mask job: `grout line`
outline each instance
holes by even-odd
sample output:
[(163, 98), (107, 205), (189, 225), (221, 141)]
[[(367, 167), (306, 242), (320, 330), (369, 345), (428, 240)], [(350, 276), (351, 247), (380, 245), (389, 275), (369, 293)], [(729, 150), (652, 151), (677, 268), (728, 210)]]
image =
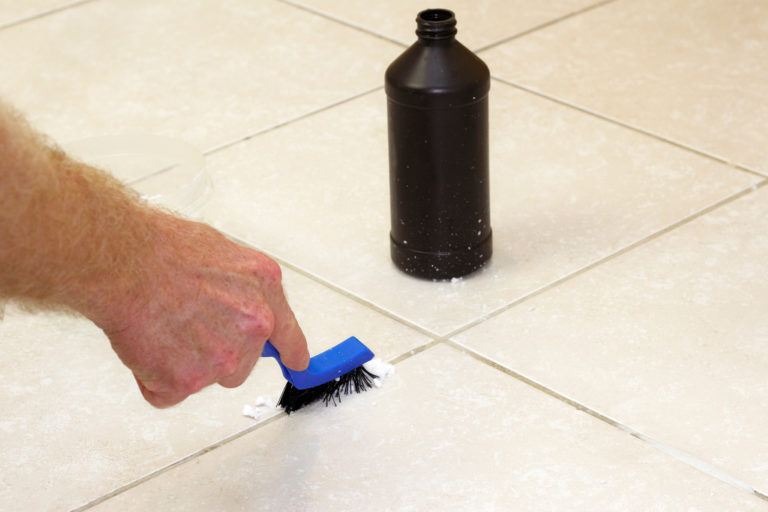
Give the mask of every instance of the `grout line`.
[(698, 211), (672, 224), (585, 266), (535, 290), (487, 314), (475, 319), (447, 334), (443, 337), (449, 339), (501, 314), (539, 295), (598, 267), (664, 235), (707, 214), (754, 192), (768, 184), (768, 178), (754, 184)]
[(318, 16), (353, 29), (363, 33), (394, 44), (400, 47), (407, 48), (409, 45), (397, 40), (370, 30), (364, 27), (336, 17), (290, 0), (277, 0), (279, 2), (314, 15)]
[(313, 116), (371, 94), (384, 88), (383, 84), (374, 87), (327, 105), (300, 115), (294, 118), (276, 124), (241, 138), (220, 145), (208, 150), (204, 151), (204, 155), (208, 156), (259, 136)]
[[(386, 310), (318, 276), (261, 249), (237, 237), (224, 233), (229, 238), (239, 243), (260, 251), (279, 262), (283, 266), (330, 289), (355, 302), (367, 308), (375, 311), (430, 338), (430, 341), (409, 350), (397, 356), (389, 361), (390, 364), (396, 365), (408, 359), (448, 340)], [(245, 435), (288, 415), (281, 412), (260, 422), (253, 426), (237, 432), (145, 475), (119, 487), (85, 504), (71, 510), (70, 512), (82, 512), (175, 468), (222, 446), (236, 440)]]
[[(92, 508), (106, 501), (159, 476), (234, 441), (248, 434), (288, 416), (283, 410), (253, 425), (206, 446), (171, 463), (134, 480), (82, 505), (70, 510), (70, 512), (82, 512)], [(430, 341), (400, 355), (389, 361), (390, 364), (395, 365), (446, 341), (441, 337)]]
[(729, 485), (751, 493), (764, 500), (768, 500), (768, 496), (758, 491), (750, 484), (689, 453), (657, 440), (638, 431), (627, 425), (558, 392), (501, 364), (486, 356), (458, 342), (446, 339), (445, 344), (460, 352), (473, 358), (479, 362), (513, 378), (566, 404), (630, 435), (638, 440), (688, 466)]
[(446, 338), (440, 337), (432, 340), (400, 355), (396, 357), (389, 361), (389, 364), (396, 365), (420, 353), (428, 350), (437, 345), (445, 343), (448, 341)]
[(0, 30), (3, 30), (54, 14), (90, 3), (97, 1), (95, 0), (80, 0), (69, 4), (61, 6), (42, 12), (8, 22), (6, 24), (0, 25)]
[(95, 499), (82, 505), (70, 510), (70, 512), (82, 512), (127, 491), (156, 477), (203, 455), (263, 427), (268, 425), (288, 415), (281, 411), (274, 415), (249, 427), (228, 436), (214, 443), (185, 456), (177, 460), (172, 463), (150, 472)]
[[(140, 183), (144, 181), (158, 176), (178, 167), (178, 164), (171, 164), (160, 169), (143, 176), (134, 179), (129, 181), (123, 182), (128, 186), (132, 186)], [(200, 153), (204, 155), (206, 153)]]
[(228, 237), (236, 242), (262, 252), (275, 260), (281, 265), (361, 305), (387, 317), (428, 337), (436, 340), (449, 341), (454, 337), (509, 310), (593, 269), (664, 235), (709, 213), (756, 191), (764, 186), (768, 185), (767, 178), (733, 194), (690, 215), (581, 268), (543, 286), (515, 300), (471, 321), (448, 333), (443, 335), (433, 332), (370, 301), (274, 254), (231, 234), (221, 231)]
[(627, 427), (621, 428), (632, 436), (669, 456), (694, 468), (708, 475), (740, 489), (754, 494), (763, 499), (767, 499), (760, 493), (750, 484), (732, 475), (701, 458), (695, 456), (666, 443), (659, 441)]
[[(625, 125), (620, 122), (589, 111), (504, 80), (493, 78), (497, 81), (610, 122), (631, 130), (639, 132), (661, 141), (728, 165), (736, 169), (763, 179), (742, 190), (692, 214), (623, 248), (519, 298), (444, 335), (440, 335), (422, 327), (394, 313), (278, 256), (239, 238), (222, 231), (225, 235), (240, 243), (265, 253), (287, 268), (324, 286), (354, 301), (431, 338), (449, 339), (482, 323), (510, 309), (632, 250), (672, 231), (690, 222), (748, 194), (768, 184), (768, 177), (739, 166), (734, 166), (722, 159), (673, 142), (648, 132)], [(204, 153), (209, 155), (273, 130), (314, 115), (379, 90), (382, 86), (372, 89), (285, 122), (260, 131), (249, 136), (223, 145)], [(140, 179), (135, 182), (157, 175), (155, 174)]]
[[(276, 0), (282, 3), (340, 24), (374, 37), (378, 38), (405, 48), (410, 45), (398, 40), (371, 30), (365, 27), (304, 5), (291, 0)], [(570, 18), (587, 12), (602, 6), (617, 1), (615, 0), (602, 0), (602, 1), (545, 22), (523, 31), (501, 39), (471, 51), (478, 53), (534, 32)]]
[(644, 135), (686, 151), (690, 152), (725, 165), (734, 170), (738, 171), (761, 178), (768, 178), (768, 174), (764, 174), (758, 171), (753, 170), (725, 159), (654, 133), (639, 127), (631, 125), (619, 120), (577, 105), (568, 101), (558, 98), (517, 83), (495, 76), (491, 78), (498, 82), (572, 109), (621, 127)]
[[(656, 440), (637, 431), (628, 426), (574, 400), (487, 357), (460, 343), (444, 337), (440, 337), (396, 357), (389, 362), (394, 365), (398, 364), (437, 345), (444, 344), (473, 358), (478, 361), (520, 381), (548, 395), (625, 432), (656, 449), (706, 474), (733, 486), (749, 492), (768, 502), (768, 495), (760, 492), (747, 483), (734, 477), (701, 459)], [(85, 504), (70, 510), (70, 512), (82, 512), (89, 509), (176, 468), (259, 429), (288, 416), (285, 412), (280, 412), (252, 426), (235, 433), (167, 465), (115, 489)]]
[[(286, 267), (356, 302), (433, 339), (391, 360), (390, 364), (398, 364), (439, 344), (446, 344), (463, 353), (548, 395), (627, 433), (658, 450), (706, 474), (738, 488), (745, 490), (768, 502), (768, 496), (756, 490), (749, 484), (734, 477), (701, 459), (645, 435), (613, 419), (484, 356), (449, 338), (467, 330), (575, 277), (659, 237), (768, 184), (768, 178), (673, 224), (622, 249), (455, 330), (444, 336), (440, 336), (409, 321), (312, 273), (271, 254), (269, 255)], [(128, 490), (287, 416), (283, 411), (262, 421), (226, 437), (72, 510), (78, 512), (89, 509)], [(733, 169), (765, 179), (766, 175), (647, 131), (503, 79), (493, 77), (499, 82), (645, 135), (726, 165)], [(356, 95), (205, 151), (205, 155), (213, 154), (277, 129), (312, 116), (379, 90), (381, 85)], [(479, 53), (611, 3), (617, 0), (604, 0), (485, 46), (473, 51)], [(307, 7), (285, 0), (276, 0), (282, 3), (343, 25), (402, 47), (408, 47), (404, 43)], [(5, 29), (90, 3), (97, 0), (81, 0), (77, 2), (0, 25), (0, 31)], [(135, 180), (131, 184), (137, 183), (166, 172), (167, 168)], [(232, 237), (239, 242), (254, 247), (245, 241)]]
[(548, 21), (542, 23), (531, 28), (507, 37), (495, 42), (488, 44), (473, 51), (476, 53), (480, 53), (532, 33), (577, 16), (614, 2), (617, 0), (604, 0), (596, 3), (566, 14)]
[[(383, 84), (353, 95), (344, 99), (335, 102), (284, 121), (231, 141), (223, 143), (207, 150), (201, 152), (206, 157), (250, 140), (254, 138), (303, 120), (373, 93), (383, 89)], [(128, 185), (133, 185), (158, 176), (174, 168), (175, 166), (166, 167), (154, 172), (136, 179), (129, 182)]]
[(493, 368), (526, 384), (546, 394), (602, 421), (618, 428), (622, 428), (621, 423), (558, 392), (530, 378), (511, 369), (472, 349), (461, 343), (451, 339), (446, 339), (445, 344), (460, 352), (464, 353), (480, 362)]

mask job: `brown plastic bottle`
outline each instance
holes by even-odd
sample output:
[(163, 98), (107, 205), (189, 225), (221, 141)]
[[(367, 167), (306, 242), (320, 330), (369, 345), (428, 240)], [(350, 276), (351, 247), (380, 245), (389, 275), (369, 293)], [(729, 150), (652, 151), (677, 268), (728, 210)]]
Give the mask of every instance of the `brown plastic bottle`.
[(411, 275), (432, 279), (448, 279), (465, 275), (477, 270), (490, 259), (492, 252), (492, 236), (490, 222), (488, 152), (488, 94), (490, 87), (490, 73), (485, 63), (455, 39), (456, 21), (453, 12), (442, 9), (431, 9), (419, 13), (416, 20), (418, 40), (389, 66), (385, 76), (388, 110), (391, 219), (391, 257), (398, 268)]

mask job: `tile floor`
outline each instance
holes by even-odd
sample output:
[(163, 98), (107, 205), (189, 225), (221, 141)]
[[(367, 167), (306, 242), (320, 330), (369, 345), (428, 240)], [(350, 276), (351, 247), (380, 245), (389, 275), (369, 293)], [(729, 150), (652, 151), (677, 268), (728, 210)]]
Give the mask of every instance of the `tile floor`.
[[(489, 268), (457, 283), (430, 283), (404, 277), (389, 263), (385, 99), (381, 89), (384, 69), (411, 39), (414, 15), (426, 2), (341, 0), (184, 1), (115, 0), (0, 2), (0, 96), (20, 107), (34, 123), (62, 143), (90, 136), (132, 132), (169, 136), (205, 151), (212, 189), (195, 215), (282, 261), (290, 297), (315, 351), (354, 333), (397, 366), (386, 386), (331, 409), (315, 407), (289, 417), (272, 412), (257, 422), (239, 414), (258, 395), (277, 395), (282, 384), (274, 364), (262, 364), (238, 390), (210, 389), (167, 411), (146, 406), (99, 330), (80, 319), (7, 310), (0, 334), (0, 510), (44, 511), (377, 510), (530, 511), (768, 510), (768, 379), (768, 109), (768, 10), (762, 1), (660, 0), (446, 1), (458, 13), (459, 39), (478, 51), (491, 67), (491, 167), (495, 256)], [(169, 173), (132, 179), (139, 190), (170, 190), (187, 185)]]

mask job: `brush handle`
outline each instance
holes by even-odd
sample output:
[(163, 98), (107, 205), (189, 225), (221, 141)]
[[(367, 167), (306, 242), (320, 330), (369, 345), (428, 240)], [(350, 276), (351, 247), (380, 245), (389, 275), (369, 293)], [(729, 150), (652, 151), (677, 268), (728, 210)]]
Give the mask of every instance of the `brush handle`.
[(275, 358), (279, 360), (280, 356), (279, 353), (272, 343), (268, 339), (263, 348), (261, 356), (264, 357), (271, 357)]
[(350, 338), (323, 352), (312, 357), (307, 368), (301, 371), (289, 370), (281, 360), (279, 352), (271, 342), (267, 341), (262, 350), (262, 356), (272, 357), (277, 361), (286, 380), (298, 389), (308, 389), (325, 384), (357, 368), (374, 357), (373, 352), (355, 337)]

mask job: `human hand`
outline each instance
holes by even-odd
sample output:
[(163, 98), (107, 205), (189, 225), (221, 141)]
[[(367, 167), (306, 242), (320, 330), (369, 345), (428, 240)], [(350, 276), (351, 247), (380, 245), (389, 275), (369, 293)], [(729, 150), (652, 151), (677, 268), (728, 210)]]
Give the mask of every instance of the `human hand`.
[(156, 407), (169, 407), (213, 383), (235, 388), (244, 382), (256, 363), (268, 338), (280, 352), (283, 363), (291, 369), (304, 370), (308, 366), (309, 356), (305, 337), (284, 295), (279, 265), (267, 256), (234, 243), (209, 226), (180, 219), (164, 213), (154, 212), (150, 216), (156, 228), (155, 245), (143, 267), (142, 276), (126, 288), (126, 293), (112, 292), (106, 306), (91, 318), (106, 332), (117, 355), (132, 372), (145, 399)]
[(238, 245), (206, 225), (183, 220), (150, 207), (134, 192), (105, 172), (72, 159), (33, 130), (15, 111), (0, 104), (0, 277), (0, 303), (11, 299), (32, 308), (73, 311), (88, 317), (106, 332), (116, 353), (132, 371), (145, 398), (157, 407), (171, 406), (213, 382), (232, 388), (244, 382), (259, 357), (266, 338), (270, 338), (288, 367), (305, 370), (309, 359), (306, 340), (283, 294), (280, 267), (267, 256)]

